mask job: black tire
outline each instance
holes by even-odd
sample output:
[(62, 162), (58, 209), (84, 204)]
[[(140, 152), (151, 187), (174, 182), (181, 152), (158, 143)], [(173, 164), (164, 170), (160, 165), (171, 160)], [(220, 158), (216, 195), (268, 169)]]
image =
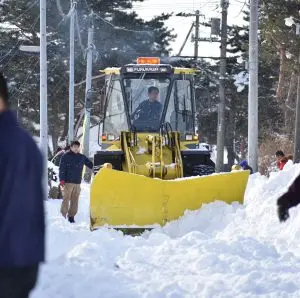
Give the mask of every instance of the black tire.
[(198, 166), (194, 166), (192, 172), (192, 176), (205, 176), (213, 174), (215, 171), (215, 170), (214, 166), (210, 165), (196, 165)]

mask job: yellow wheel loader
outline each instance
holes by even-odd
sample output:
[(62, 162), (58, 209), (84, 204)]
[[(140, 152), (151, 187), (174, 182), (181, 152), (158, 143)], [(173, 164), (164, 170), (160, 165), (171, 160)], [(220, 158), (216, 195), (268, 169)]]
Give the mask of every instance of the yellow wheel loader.
[(101, 149), (94, 157), (94, 177), (91, 187), (90, 202), (91, 230), (105, 225), (116, 228), (124, 228), (145, 229), (164, 224), (183, 215), (186, 210), (195, 210), (200, 208), (202, 204), (218, 200), (230, 203), (235, 201), (242, 202), (249, 174), (248, 170), (214, 175), (214, 164), (211, 158), (211, 152), (205, 147), (199, 146), (199, 139), (196, 133), (196, 115), (194, 93), (194, 80), (195, 70), (187, 68), (178, 68), (165, 64), (161, 64), (159, 58), (138, 58), (137, 64), (126, 65), (121, 68), (108, 68), (103, 71), (106, 75), (105, 94), (103, 109), (103, 119), (99, 126), (99, 142)]

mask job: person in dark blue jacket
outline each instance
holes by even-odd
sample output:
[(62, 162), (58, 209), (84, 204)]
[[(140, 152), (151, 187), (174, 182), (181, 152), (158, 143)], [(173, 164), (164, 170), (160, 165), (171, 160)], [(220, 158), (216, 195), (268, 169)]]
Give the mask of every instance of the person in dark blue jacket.
[(241, 166), (243, 170), (249, 170), (251, 175), (252, 173), (253, 175), (253, 171), (252, 167), (250, 167), (247, 161), (248, 160), (242, 160), (244, 161), (240, 162), (240, 166)]
[(70, 146), (70, 150), (62, 156), (60, 161), (59, 172), (60, 184), (63, 188), (64, 198), (61, 207), (61, 213), (66, 219), (67, 215), (70, 223), (74, 223), (75, 222), (74, 218), (77, 213), (78, 209), (78, 203), (80, 192), (80, 186), (82, 178), (82, 174), (84, 165), (91, 169), (93, 168), (93, 163), (84, 155), (79, 153), (80, 151), (80, 143), (77, 141), (73, 141)]
[(44, 209), (43, 203), (44, 199), (44, 195), (42, 186), (43, 166), (42, 156), (36, 144), (29, 134), (19, 127), (14, 113), (9, 109), (8, 98), (8, 90), (5, 78), (0, 73), (0, 134), (1, 138), (0, 145), (0, 297), (5, 298), (15, 298), (28, 297), (30, 292), (35, 286), (38, 274), (39, 264), (44, 261), (45, 242)]

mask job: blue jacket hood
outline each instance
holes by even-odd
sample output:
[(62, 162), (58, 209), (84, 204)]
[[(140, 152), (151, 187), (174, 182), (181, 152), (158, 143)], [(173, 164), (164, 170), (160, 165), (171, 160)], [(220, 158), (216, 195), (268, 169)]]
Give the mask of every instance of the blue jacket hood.
[(0, 114), (0, 129), (5, 129), (5, 127), (12, 126), (18, 126), (18, 124), (16, 116), (14, 112), (10, 110), (8, 110), (1, 113)]
[(43, 200), (44, 202), (44, 195), (42, 186), (43, 166), (42, 156), (37, 146), (31, 136), (23, 129), (19, 126), (14, 112), (8, 110), (4, 112), (0, 113), (0, 132), (1, 136), (0, 147), (0, 246), (0, 269), (4, 267), (24, 267), (38, 264), (44, 260), (44, 238), (45, 230)]
[(244, 161), (240, 162), (240, 166), (243, 167), (248, 166), (248, 162), (246, 160), (242, 160)]

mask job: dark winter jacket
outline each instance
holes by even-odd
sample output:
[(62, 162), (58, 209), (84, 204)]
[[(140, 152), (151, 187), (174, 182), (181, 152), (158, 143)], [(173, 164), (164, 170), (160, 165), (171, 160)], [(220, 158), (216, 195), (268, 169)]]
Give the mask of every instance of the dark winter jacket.
[(30, 266), (38, 263), (44, 261), (44, 238), (45, 234), (44, 219), (44, 206), (43, 208), (44, 195), (42, 187), (43, 165), (41, 154), (37, 146), (29, 134), (19, 127), (15, 115), (10, 111), (0, 113), (0, 220), (0, 267), (19, 267)]
[(243, 170), (249, 170), (251, 175), (252, 173), (253, 175), (253, 170), (251, 166), (249, 166), (248, 162), (245, 160), (241, 162), (240, 165), (241, 166)]
[(160, 102), (156, 101), (155, 102), (151, 102), (148, 100), (144, 100), (138, 107), (132, 116), (133, 120), (133, 124), (137, 130), (147, 130), (151, 129), (155, 130), (159, 128), (159, 123), (162, 110), (162, 106)]
[(297, 205), (300, 203), (300, 175), (299, 175), (292, 184), (289, 188), (287, 192), (284, 194), (278, 199), (277, 204), (286, 208), (287, 209), (288, 209)]
[(253, 175), (253, 171), (252, 167), (248, 166), (250, 165), (245, 165), (243, 168), (242, 166), (243, 170), (249, 170), (251, 175), (252, 173)]
[(291, 155), (287, 155), (289, 156), (284, 156), (281, 160), (277, 162), (277, 167), (278, 165), (279, 170), (283, 170), (284, 167), (289, 160), (293, 160), (293, 156)]
[(78, 154), (75, 153), (70, 150), (62, 156), (60, 163), (59, 170), (59, 175), (60, 181), (64, 181), (66, 183), (80, 184), (82, 179), (82, 173), (84, 165), (91, 169), (93, 168), (93, 164), (87, 157), (82, 154), (78, 153)]

